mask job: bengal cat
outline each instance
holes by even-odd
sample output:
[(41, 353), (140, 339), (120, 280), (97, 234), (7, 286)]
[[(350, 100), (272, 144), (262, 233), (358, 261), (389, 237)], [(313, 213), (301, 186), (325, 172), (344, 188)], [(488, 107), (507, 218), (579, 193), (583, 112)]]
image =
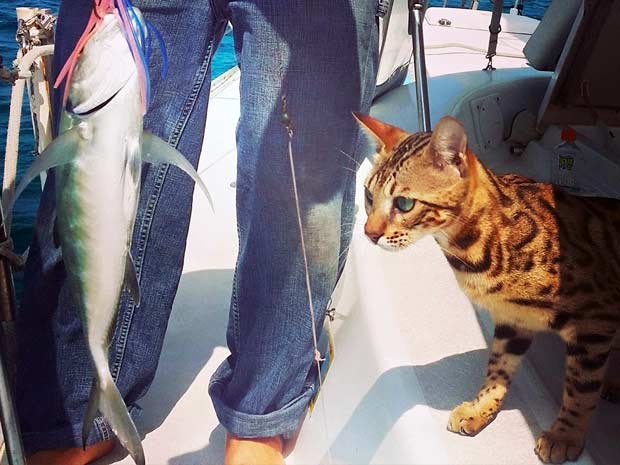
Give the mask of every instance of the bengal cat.
[(588, 423), (597, 404), (612, 340), (620, 324), (620, 201), (572, 196), (554, 186), (514, 175), (493, 175), (468, 148), (465, 129), (455, 118), (445, 117), (439, 121), (433, 133), (410, 133), (367, 116), (356, 115), (362, 126), (376, 139), (378, 148), (374, 166), (367, 180), (365, 189), (367, 217), (365, 233), (373, 242), (386, 249), (403, 249), (425, 235), (432, 235), (443, 251), (461, 288), (470, 299), (489, 311), (496, 325), (485, 381), (477, 397), (456, 407), (451, 413), (448, 430), (473, 437), (491, 422), (498, 413), (520, 361), (538, 332), (549, 331), (557, 333), (567, 344), (566, 376), (561, 410), (549, 430), (542, 433), (536, 443), (536, 452), (542, 461), (557, 463), (576, 459), (583, 449)]

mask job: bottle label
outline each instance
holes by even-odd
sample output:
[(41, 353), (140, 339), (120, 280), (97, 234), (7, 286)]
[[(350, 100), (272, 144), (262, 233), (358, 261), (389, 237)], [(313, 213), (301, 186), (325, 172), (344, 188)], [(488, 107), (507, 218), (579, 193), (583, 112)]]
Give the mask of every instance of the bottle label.
[(570, 187), (575, 187), (576, 183), (574, 170), (573, 172), (575, 160), (574, 156), (567, 154), (558, 154), (557, 163), (557, 177), (556, 184), (563, 186)]
[(569, 155), (559, 155), (559, 169), (561, 170), (565, 170), (572, 171), (574, 164), (574, 157)]

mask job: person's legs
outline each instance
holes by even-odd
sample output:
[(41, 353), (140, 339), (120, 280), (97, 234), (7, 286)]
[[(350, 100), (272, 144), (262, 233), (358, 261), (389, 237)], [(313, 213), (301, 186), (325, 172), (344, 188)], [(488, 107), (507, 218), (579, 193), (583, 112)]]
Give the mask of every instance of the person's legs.
[[(42, 450), (81, 446), (81, 431), (92, 379), (92, 370), (76, 308), (66, 285), (61, 251), (55, 247), (52, 235), (54, 216), (54, 179), (50, 175), (42, 197), (35, 233), (25, 274), (24, 298), (17, 316), (18, 352), (17, 407), (27, 454)], [(170, 312), (180, 277), (190, 216), (193, 185), (176, 167), (144, 165), (143, 181), (132, 247), (132, 253), (141, 286), (141, 304), (137, 308), (123, 296), (116, 330), (110, 349), (110, 365), (117, 384), (130, 410), (136, 409), (136, 403), (146, 392), (154, 377)], [(208, 1), (173, 0), (142, 0), (133, 2), (162, 33), (169, 55), (168, 78), (160, 79), (161, 56), (156, 49), (151, 67), (153, 99), (145, 120), (145, 128), (177, 147), (196, 167), (202, 144), (210, 84), (210, 62), (225, 28), (225, 21)], [(60, 12), (54, 61), (57, 72), (71, 51), (87, 20), (92, 2), (77, 0), (63, 0)], [(110, 439), (112, 434), (104, 419), (98, 417), (87, 443), (92, 444)], [(55, 104), (59, 103), (60, 92), (55, 92)]]
[[(351, 221), (355, 164), (343, 154), (359, 159), (357, 126), (350, 112), (368, 111), (374, 90), (377, 46), (376, 1), (358, 0), (344, 2), (295, 0), (274, 1), (231, 1), (229, 6), (241, 70), (241, 116), (238, 128), (237, 212), (240, 244), (227, 336), (231, 354), (213, 376), (209, 389), (220, 423), (237, 438), (285, 437), (296, 430), (304, 416), (317, 382), (312, 327), (321, 328), (327, 304), (336, 282), (340, 251), (345, 249), (351, 234), (342, 232)], [(293, 146), (316, 321), (311, 320), (287, 148), (288, 139), (282, 116), (282, 96), (293, 127)]]

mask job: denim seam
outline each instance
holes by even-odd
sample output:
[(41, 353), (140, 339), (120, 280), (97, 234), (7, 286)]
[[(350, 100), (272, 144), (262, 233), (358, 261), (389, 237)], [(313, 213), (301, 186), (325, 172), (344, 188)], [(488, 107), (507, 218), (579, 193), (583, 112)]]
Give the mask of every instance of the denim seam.
[[(138, 282), (140, 282), (142, 264), (146, 251), (146, 245), (149, 237), (154, 215), (168, 170), (169, 164), (163, 164), (158, 170), (152, 194), (149, 198), (141, 226), (136, 256), (134, 260)], [(178, 118), (175, 127), (168, 139), (168, 144), (176, 148), (177, 145), (193, 109), (211, 62), (213, 49), (214, 37), (211, 37), (206, 53), (205, 58), (196, 73), (193, 86), (190, 93), (187, 97), (181, 113)], [(119, 375), (124, 358), (128, 336), (136, 306), (133, 300), (129, 302), (127, 311), (120, 325), (120, 333), (116, 348), (117, 349), (112, 370), (112, 375), (115, 381)]]
[[(237, 289), (238, 269), (240, 258), (240, 253), (238, 253), (235, 268), (233, 274), (233, 282), (231, 300), (231, 314), (233, 325), (233, 334), (235, 345), (237, 352), (240, 352), (240, 327), (238, 305), (237, 295), (238, 293)], [(240, 228), (237, 219), (237, 231), (238, 245), (239, 251), (241, 246), (240, 232)]]
[[(371, 32), (366, 45), (366, 54), (364, 62), (363, 71), (361, 78), (361, 83), (365, 83), (368, 71), (368, 64), (372, 55), (372, 48), (370, 42), (372, 41), (372, 37), (373, 33)], [(352, 141), (353, 146), (351, 151), (351, 155), (352, 159), (351, 163), (359, 163), (357, 160), (357, 156), (359, 151), (359, 129), (355, 135)], [(347, 177), (352, 179), (346, 179), (345, 182), (346, 183), (350, 182), (355, 179), (357, 175), (357, 171), (353, 172), (347, 173)], [(362, 98), (365, 98), (365, 93), (371, 91), (367, 90), (362, 94)], [(374, 90), (374, 86), (369, 86)], [(357, 165), (359, 168), (359, 164)]]
[[(362, 79), (363, 84), (366, 82), (366, 78), (368, 71), (368, 63), (372, 55), (372, 49), (371, 45), (372, 37), (374, 33), (370, 31), (370, 36), (366, 45), (366, 59), (365, 59), (363, 72)], [(371, 89), (373, 89), (373, 97), (374, 95), (374, 90), (376, 87), (376, 78), (375, 80), (375, 84), (370, 86)], [(377, 19), (375, 19), (375, 25), (378, 29)], [(367, 92), (371, 92), (368, 89)], [(371, 103), (372, 101), (372, 95), (371, 97)], [(355, 144), (357, 149), (357, 144)], [(357, 137), (356, 140), (357, 142)]]
[(95, 419), (95, 426), (99, 432), (99, 436), (105, 441), (109, 440), (111, 438), (111, 434), (110, 430), (107, 425), (106, 421), (102, 417), (98, 417), (96, 418)]

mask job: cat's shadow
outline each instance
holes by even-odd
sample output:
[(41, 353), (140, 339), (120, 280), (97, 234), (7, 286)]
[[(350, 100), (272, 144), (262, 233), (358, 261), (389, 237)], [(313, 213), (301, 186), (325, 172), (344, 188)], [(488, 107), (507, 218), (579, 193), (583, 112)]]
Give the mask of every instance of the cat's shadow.
[[(480, 385), (482, 371), (486, 364), (488, 357), (488, 349), (480, 349), (449, 356), (425, 365), (401, 366), (395, 367), (383, 372), (364, 396), (330, 447), (331, 457), (345, 458), (351, 455), (350, 447), (359, 440), (360, 425), (369, 424), (375, 425), (365, 430), (363, 450), (357, 450), (355, 456), (356, 463), (369, 463), (388, 433), (400, 417), (415, 406), (422, 403), (411, 397), (395, 396), (386, 401), (385, 392), (397, 392), (398, 386), (408, 386), (419, 385), (424, 394), (423, 404), (437, 410), (449, 411), (465, 400), (475, 397)], [(515, 406), (508, 395), (503, 409), (511, 409)], [(381, 405), (381, 413), (377, 412), (377, 405)]]
[[(364, 447), (356, 448), (354, 455), (355, 463), (371, 463), (374, 455), (399, 418), (417, 405), (424, 405), (436, 410), (446, 412), (447, 423), (447, 413), (462, 402), (474, 398), (478, 392), (488, 358), (488, 349), (479, 349), (448, 356), (426, 365), (397, 366), (382, 373), (357, 406), (346, 423), (330, 446), (330, 456), (351, 464), (352, 451), (350, 446), (359, 442), (360, 428), (364, 431)], [(594, 419), (588, 443), (605, 456), (613, 456), (620, 452), (620, 445), (616, 440), (612, 445), (610, 439), (620, 426), (620, 405), (601, 401)], [(514, 388), (519, 385), (519, 378), (527, 375), (520, 369), (516, 374), (513, 388), (509, 391), (500, 413), (510, 410), (520, 410), (534, 437), (538, 436), (542, 431), (526, 399), (522, 398), (523, 392)], [(386, 401), (385, 392), (397, 392), (400, 386), (413, 386), (417, 384), (421, 388), (422, 398), (395, 396)], [(372, 424), (372, 429), (362, 426)], [(596, 442), (592, 436), (598, 436)], [(379, 413), (377, 406), (382, 406)], [(559, 350), (558, 357), (563, 354)]]

